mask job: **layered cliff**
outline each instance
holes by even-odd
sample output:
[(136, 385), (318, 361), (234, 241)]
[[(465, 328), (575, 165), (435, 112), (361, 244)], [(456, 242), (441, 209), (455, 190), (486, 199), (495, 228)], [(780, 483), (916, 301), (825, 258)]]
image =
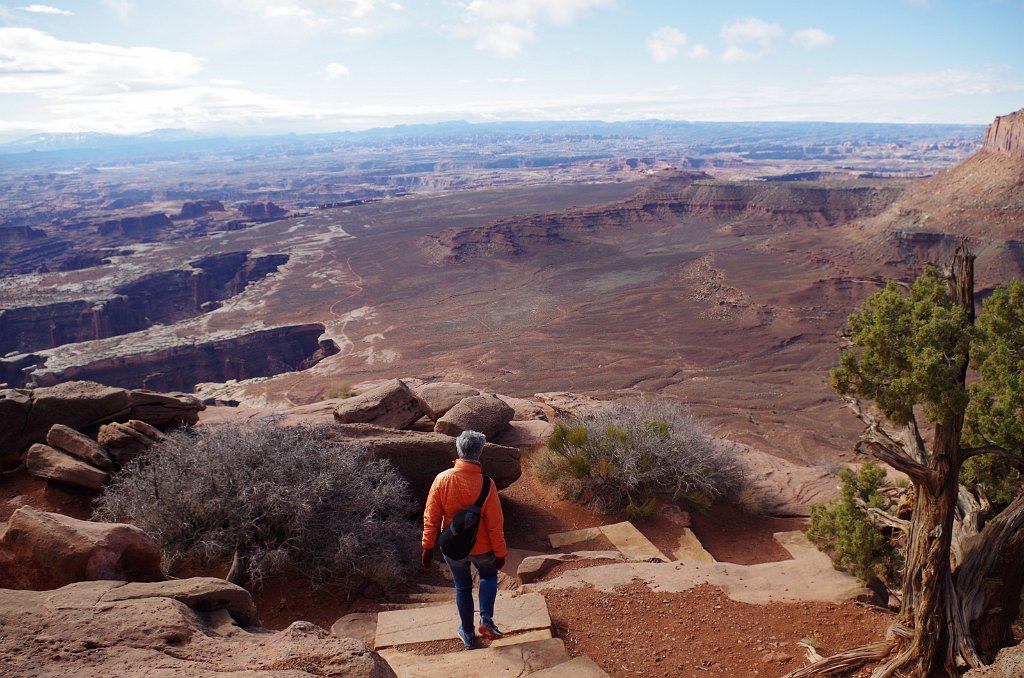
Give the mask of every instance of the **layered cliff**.
[(982, 149), (983, 152), (1003, 153), (1015, 158), (1024, 160), (1024, 108), (1008, 115), (996, 117), (995, 121), (989, 125), (986, 131)]
[(681, 172), (659, 178), (649, 189), (634, 198), (594, 208), (579, 208), (557, 213), (503, 218), (481, 227), (447, 229), (427, 238), (424, 244), (437, 261), (455, 262), (474, 256), (517, 256), (525, 254), (532, 246), (565, 242), (571, 235), (604, 228), (621, 229), (637, 224), (662, 223), (668, 226), (686, 217), (708, 221), (739, 235), (754, 230), (779, 230), (827, 226), (882, 213), (903, 191), (903, 183), (870, 183), (847, 181), (834, 184), (809, 182), (717, 181), (700, 172)]
[(84, 299), (0, 309), (0, 353), (36, 351), (66, 344), (107, 338), (138, 331), (159, 323), (167, 324), (199, 315), (223, 300), (238, 294), (250, 283), (262, 279), (288, 261), (288, 255), (274, 254), (253, 257), (247, 252), (229, 252), (210, 256), (190, 262), (190, 268), (154, 272), (115, 287), (106, 299)]
[[(12, 379), (11, 386), (49, 386), (68, 381), (86, 380), (123, 388), (141, 388), (158, 391), (191, 391), (196, 383), (247, 379), (306, 369), (325, 357), (339, 352), (332, 339), (322, 338), (325, 328), (322, 324), (311, 323), (262, 329), (248, 327), (237, 331), (212, 334), (202, 341), (170, 334), (156, 340), (152, 337), (114, 343), (104, 342), (77, 345), (66, 351), (59, 348), (40, 352), (34, 356), (36, 367), (24, 370), (21, 384)], [(10, 359), (0, 359), (1, 365)]]

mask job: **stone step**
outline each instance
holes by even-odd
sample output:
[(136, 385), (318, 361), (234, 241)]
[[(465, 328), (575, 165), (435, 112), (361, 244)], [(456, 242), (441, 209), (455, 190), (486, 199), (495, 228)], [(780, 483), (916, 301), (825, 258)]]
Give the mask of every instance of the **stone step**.
[(601, 667), (588, 656), (584, 655), (575, 658), (567, 662), (550, 667), (531, 674), (535, 678), (609, 678), (609, 674), (604, 671)]
[[(399, 678), (450, 678), (454, 676), (526, 676), (566, 663), (570, 658), (561, 639), (550, 638), (528, 642), (436, 655), (419, 655), (389, 648), (378, 653), (386, 661)], [(579, 675), (567, 674), (549, 674), (550, 675)]]
[(682, 533), (679, 538), (678, 543), (672, 552), (673, 560), (695, 560), (707, 562), (716, 562), (714, 558), (709, 552), (705, 550), (701, 543), (694, 533), (688, 528), (682, 528)]
[[(457, 612), (453, 603), (449, 603), (403, 610), (383, 611), (378, 614), (376, 631), (373, 648), (377, 650), (430, 641), (456, 638), (456, 630), (459, 624)], [(499, 595), (495, 605), (494, 621), (502, 631), (508, 634), (540, 629), (550, 629), (551, 622), (543, 596), (537, 593), (520, 595)]]
[(629, 559), (638, 560), (656, 560), (668, 563), (668, 558), (631, 523), (627, 521), (614, 524), (559, 533), (551, 534), (548, 538), (553, 547), (557, 548), (592, 539), (603, 535), (616, 549)]

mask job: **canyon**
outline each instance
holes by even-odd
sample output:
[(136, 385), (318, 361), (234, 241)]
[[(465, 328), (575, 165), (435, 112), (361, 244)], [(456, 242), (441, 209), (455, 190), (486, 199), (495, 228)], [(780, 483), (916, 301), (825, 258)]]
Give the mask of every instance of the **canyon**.
[[(0, 233), (11, 244), (0, 257), (0, 379), (11, 385), (41, 385), (86, 378), (127, 388), (195, 389), (210, 402), (292, 406), (315, 402), (338, 385), (401, 375), (472, 383), (512, 395), (571, 390), (607, 397), (647, 392), (682, 399), (734, 441), (804, 464), (848, 455), (857, 426), (827, 386), (847, 314), (888, 278), (909, 279), (927, 262), (941, 263), (964, 234), (974, 239), (982, 289), (1023, 272), (1018, 114), (1002, 117), (983, 139), (981, 128), (887, 130), (903, 141), (878, 141), (883, 131), (823, 126), (750, 125), (716, 130), (650, 125), (589, 131), (451, 125), (351, 142), (345, 161), (322, 140), (307, 147), (303, 173), (292, 172), (288, 160), (251, 151), (247, 174), (225, 174), (219, 160), (191, 148), (155, 174), (112, 150), (90, 171), (72, 169), (56, 151), (46, 174), (39, 154), (2, 172), (11, 190)], [(51, 205), (26, 197), (38, 188), (66, 191)]]

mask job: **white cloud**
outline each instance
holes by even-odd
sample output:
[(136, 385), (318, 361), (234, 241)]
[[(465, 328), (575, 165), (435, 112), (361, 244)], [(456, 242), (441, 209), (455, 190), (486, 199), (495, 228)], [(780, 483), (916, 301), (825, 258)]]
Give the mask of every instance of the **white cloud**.
[(490, 52), (500, 58), (512, 58), (522, 53), (526, 46), (536, 40), (537, 25), (546, 24), (561, 26), (570, 24), (589, 11), (614, 5), (617, 0), (470, 0), (461, 4), (463, 14), (461, 24), (450, 32), (457, 37), (471, 39), (478, 50)]
[(342, 64), (331, 62), (325, 67), (325, 71), (328, 78), (332, 80), (349, 76), (350, 72), (348, 68)]
[(148, 90), (180, 85), (201, 69), (201, 60), (189, 54), (156, 48), (142, 47), (127, 48), (97, 43), (80, 43), (60, 40), (38, 30), (26, 28), (0, 28), (0, 90), (6, 93), (57, 94), (62, 96), (75, 95), (94, 95), (119, 90)]
[(758, 60), (764, 56), (763, 52), (750, 50), (734, 45), (730, 45), (722, 52), (721, 60), (727, 63), (739, 63), (750, 62)]
[(710, 51), (704, 44), (694, 44), (689, 51), (690, 58), (697, 60), (701, 60), (706, 58), (710, 55)]
[(775, 23), (770, 23), (755, 17), (747, 17), (723, 26), (720, 33), (722, 40), (728, 45), (754, 44), (763, 49), (769, 49), (774, 40), (783, 36), (784, 32), (781, 26)]
[(318, 32), (328, 30), (354, 35), (369, 33), (368, 25), (372, 25), (371, 17), (379, 8), (397, 12), (404, 8), (400, 3), (388, 0), (220, 0), (221, 4), (233, 11), (266, 23), (279, 31), (283, 25), (303, 31)]
[(32, 4), (30, 5), (17, 8), (23, 11), (33, 13), (70, 16), (74, 15), (74, 13), (70, 11), (43, 4)]
[[(213, 124), (245, 123), (276, 117), (300, 117), (309, 108), (306, 104), (248, 91), (237, 86), (237, 81), (211, 79), (206, 85), (195, 80), (202, 68), (202, 60), (188, 53), (148, 47), (123, 47), (105, 44), (64, 41), (36, 29), (4, 27), (0, 29), (0, 93), (38, 96), (48, 114), (45, 126), (53, 131), (76, 131), (139, 132), (166, 126), (206, 128)], [(7, 119), (0, 127), (23, 130), (27, 122)]]
[(226, 87), (236, 87), (242, 85), (243, 81), (232, 79), (209, 78), (208, 82), (212, 85)]
[(103, 4), (114, 12), (122, 17), (127, 17), (134, 10), (134, 6), (132, 0), (102, 0)]
[(569, 24), (588, 11), (614, 5), (617, 0), (471, 0), (465, 7), (469, 14), (482, 19), (493, 21), (501, 21), (520, 24), (543, 21), (559, 25)]
[(675, 27), (663, 26), (652, 33), (646, 42), (647, 49), (652, 59), (656, 62), (662, 63), (673, 60), (679, 55), (681, 48), (687, 44), (688, 40), (687, 35)]
[(531, 29), (509, 23), (503, 22), (488, 25), (480, 28), (475, 32), (475, 41), (474, 46), (479, 50), (489, 52), (501, 58), (512, 58), (521, 54), (525, 46), (536, 40), (536, 36)]
[(719, 34), (726, 47), (721, 58), (725, 63), (738, 63), (758, 60), (770, 53), (775, 40), (784, 36), (784, 31), (779, 24), (771, 23), (755, 17), (746, 17), (732, 22), (723, 26)]
[(797, 32), (793, 34), (791, 39), (794, 44), (809, 49), (825, 47), (834, 44), (836, 39), (835, 36), (820, 29), (814, 28), (809, 28)]

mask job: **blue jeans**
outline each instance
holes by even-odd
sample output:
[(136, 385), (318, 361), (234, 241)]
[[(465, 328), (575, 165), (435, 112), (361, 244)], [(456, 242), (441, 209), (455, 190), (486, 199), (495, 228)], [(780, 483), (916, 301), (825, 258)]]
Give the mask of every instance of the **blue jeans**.
[(471, 564), (476, 567), (480, 579), (479, 600), (481, 617), (492, 618), (497, 591), (497, 569), (495, 565), (495, 556), (493, 550), (482, 554), (471, 555), (461, 560), (451, 560), (447, 556), (443, 556), (452, 573), (456, 594), (456, 604), (463, 629), (467, 634), (475, 635), (472, 573)]

